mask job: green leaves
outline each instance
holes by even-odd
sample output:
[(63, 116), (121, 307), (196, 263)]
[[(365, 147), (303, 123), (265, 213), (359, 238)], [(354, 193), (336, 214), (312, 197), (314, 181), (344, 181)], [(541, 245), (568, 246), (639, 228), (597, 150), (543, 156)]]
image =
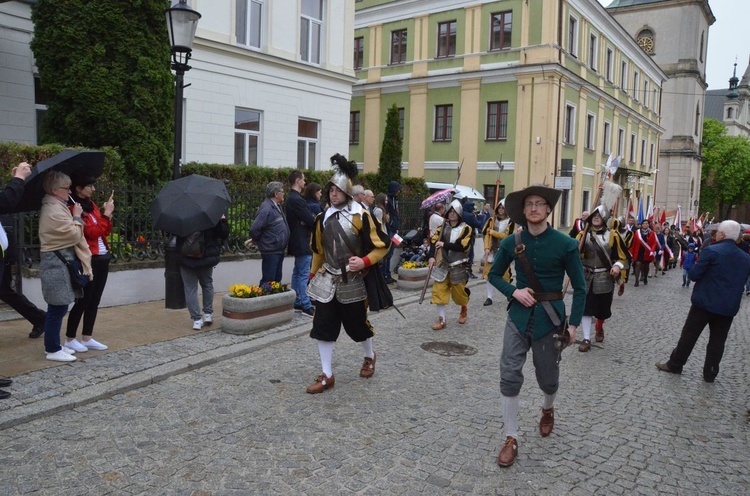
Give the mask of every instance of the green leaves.
[(712, 119), (705, 119), (702, 146), (703, 162), (701, 176), (701, 211), (714, 211), (718, 209), (719, 218), (729, 218), (734, 205), (750, 200), (750, 140), (745, 137), (727, 135), (725, 126), (719, 121)]

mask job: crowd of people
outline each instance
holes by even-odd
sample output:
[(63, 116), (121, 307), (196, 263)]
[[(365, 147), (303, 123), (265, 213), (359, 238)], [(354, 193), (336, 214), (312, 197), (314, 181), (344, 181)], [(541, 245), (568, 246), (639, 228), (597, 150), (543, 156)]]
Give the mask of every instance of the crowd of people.
[[(578, 349), (582, 354), (592, 351), (591, 341), (604, 342), (606, 321), (611, 318), (614, 295), (622, 296), (631, 277), (634, 289), (679, 266), (683, 289), (695, 283), (691, 296), (691, 306), (678, 342), (668, 360), (655, 366), (661, 371), (680, 375), (704, 327), (709, 326), (709, 336), (702, 377), (711, 384), (716, 379), (731, 324), (740, 307), (743, 293), (750, 296), (750, 238), (735, 221), (723, 221), (705, 235), (645, 220), (637, 226), (634, 218), (616, 219), (602, 205), (581, 214), (567, 235), (551, 227), (548, 220), (560, 197), (560, 190), (534, 184), (476, 212), (473, 202), (456, 199), (436, 203), (426, 212), (422, 238), (403, 261), (426, 261), (433, 286), (430, 301), (436, 311), (435, 332), (448, 328), (450, 301), (458, 312), (458, 325), (468, 322), (471, 291), (467, 284), (474, 274), (473, 247), (478, 234), (483, 245), (480, 275), (485, 281), (484, 306), (492, 306), (499, 291), (508, 301), (500, 366), (501, 409), (506, 439), (496, 461), (502, 468), (513, 465), (518, 454), (518, 415), (524, 363), (531, 350), (537, 383), (543, 394), (538, 430), (542, 438), (551, 435), (555, 419), (554, 401), (559, 387), (561, 350), (575, 342), (578, 328), (582, 329)], [(286, 254), (294, 258), (291, 286), (295, 293), (294, 309), (312, 318), (311, 336), (318, 350), (321, 370), (306, 392), (316, 395), (334, 387), (333, 352), (341, 330), (362, 346), (363, 361), (358, 375), (366, 379), (374, 376), (377, 359), (373, 328), (367, 314), (393, 305), (388, 285), (393, 281), (390, 261), (400, 227), (399, 182), (392, 181), (385, 192), (376, 194), (356, 183), (357, 165), (338, 154), (330, 158), (335, 173), (327, 184), (306, 183), (303, 170), (291, 171), (285, 184), (271, 181), (250, 229), (248, 244), (261, 252), (261, 285), (281, 281)], [(26, 310), (34, 326), (31, 337), (42, 335), (48, 360), (67, 362), (76, 360), (75, 353), (108, 348), (92, 337), (98, 308), (107, 279), (110, 260), (107, 238), (112, 229), (113, 196), (100, 208), (90, 199), (96, 190), (93, 177), (73, 177), (52, 170), (45, 175), (39, 232), (41, 247), (40, 273), (46, 312)], [(201, 256), (192, 256), (193, 236), (177, 237), (177, 251), (188, 311), (195, 331), (213, 322), (213, 269), (219, 262), (219, 246), (230, 232), (225, 214), (215, 226), (200, 232)], [(0, 214), (11, 212), (31, 168), (25, 163), (14, 169), (14, 178), (0, 195)], [(82, 288), (73, 287), (67, 264), (76, 259), (90, 282)], [(72, 303), (64, 343), (60, 338), (63, 319)], [(569, 285), (573, 294), (569, 312), (562, 301)], [(0, 223), (0, 246), (7, 248), (5, 232)], [(0, 379), (0, 387), (11, 385), (11, 379)], [(0, 399), (11, 395), (0, 389)], [(77, 327), (83, 319), (80, 341)], [(204, 300), (197, 299), (199, 286)]]

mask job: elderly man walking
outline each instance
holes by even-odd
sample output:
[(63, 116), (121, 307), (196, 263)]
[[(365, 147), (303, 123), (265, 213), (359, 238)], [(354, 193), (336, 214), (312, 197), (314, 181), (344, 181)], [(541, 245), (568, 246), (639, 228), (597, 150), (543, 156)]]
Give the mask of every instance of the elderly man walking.
[(718, 374), (727, 336), (734, 317), (739, 311), (744, 285), (750, 275), (750, 256), (739, 248), (736, 242), (740, 235), (741, 226), (735, 221), (727, 220), (720, 223), (716, 236), (716, 241), (701, 251), (699, 259), (688, 273), (689, 279), (696, 282), (691, 298), (691, 306), (677, 344), (667, 362), (655, 364), (659, 370), (676, 374), (680, 374), (705, 326), (709, 326), (709, 336), (703, 370), (703, 377), (706, 382), (712, 383)]

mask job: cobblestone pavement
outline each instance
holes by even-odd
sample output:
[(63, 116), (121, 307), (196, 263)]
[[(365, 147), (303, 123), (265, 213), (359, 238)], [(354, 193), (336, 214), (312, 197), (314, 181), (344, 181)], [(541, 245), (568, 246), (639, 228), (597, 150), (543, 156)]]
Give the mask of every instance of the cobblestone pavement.
[[(537, 429), (542, 398), (530, 361), (525, 367), (527, 381), (521, 393), (519, 455), (515, 465), (504, 470), (495, 464), (503, 438), (499, 401), (499, 361), (505, 306), (497, 295), (493, 306), (484, 307), (484, 281), (473, 282), (468, 324), (458, 325), (458, 307), (449, 307), (448, 328), (437, 333), (429, 329), (436, 316), (430, 304), (417, 305), (414, 293), (395, 292), (406, 321), (393, 310), (370, 316), (376, 330), (377, 372), (371, 380), (358, 378), (362, 348), (342, 334), (334, 353), (335, 388), (318, 395), (306, 395), (305, 388), (319, 372), (317, 348), (307, 336), (311, 321), (299, 315), (290, 326), (250, 338), (210, 332), (88, 359), (83, 367), (68, 364), (18, 378), (13, 393), (26, 399), (0, 413), (0, 420), (11, 418), (0, 432), (0, 494), (151, 494), (228, 495), (267, 494), (660, 494), (750, 494), (750, 472), (747, 408), (750, 379), (749, 296), (733, 324), (720, 374), (713, 385), (701, 380), (706, 336), (702, 336), (681, 376), (658, 372), (653, 363), (665, 360), (675, 344), (689, 306), (689, 289), (681, 288), (681, 275), (675, 270), (638, 288), (629, 286), (623, 298), (615, 298), (614, 317), (605, 324), (605, 341), (584, 354), (573, 347), (564, 352), (553, 435), (541, 439)], [(436, 353), (425, 350), (440, 343), (443, 349), (464, 354)]]

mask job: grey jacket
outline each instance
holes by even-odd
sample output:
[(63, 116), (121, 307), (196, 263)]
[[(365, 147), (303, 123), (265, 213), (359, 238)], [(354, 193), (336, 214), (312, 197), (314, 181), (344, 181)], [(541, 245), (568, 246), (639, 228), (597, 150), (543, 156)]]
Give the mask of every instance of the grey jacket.
[(258, 248), (261, 254), (284, 254), (289, 240), (290, 232), (285, 215), (282, 213), (281, 209), (276, 207), (276, 203), (268, 197), (261, 205), (254, 221), (250, 229), (250, 236), (254, 241)]

